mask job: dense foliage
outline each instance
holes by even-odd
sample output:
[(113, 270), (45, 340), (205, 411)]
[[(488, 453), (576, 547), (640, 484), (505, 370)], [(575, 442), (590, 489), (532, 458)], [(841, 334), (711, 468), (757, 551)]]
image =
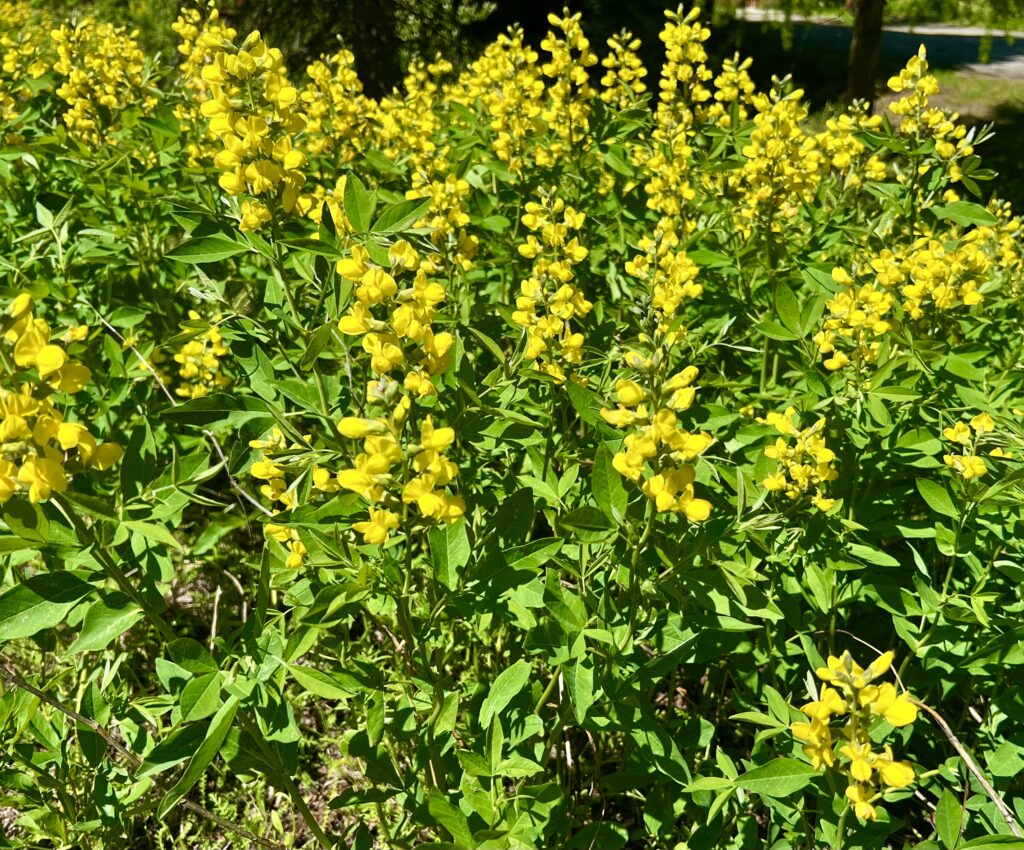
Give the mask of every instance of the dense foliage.
[(938, 89), (922, 50), (888, 85), (898, 95), (882, 117), (855, 106), (811, 130), (800, 94), (782, 80), (758, 92), (739, 57), (710, 69), (699, 14), (667, 13), (661, 79), (648, 77), (629, 33), (597, 50), (573, 15), (555, 16), (537, 49), (512, 29), (458, 76), (445, 61), (413, 67), (403, 88), (377, 101), (364, 94), (348, 51), (322, 58), (297, 80), (259, 34), (239, 35), (208, 9), (181, 12), (177, 69), (147, 57), (127, 30), (95, 19), (60, 22), (11, 1), (0, 4), (1, 269), (0, 456), (0, 846), (11, 847), (619, 848), (1024, 847), (1024, 659), (1022, 277), (1020, 222), (1004, 202), (981, 202), (980, 134), (928, 103)]

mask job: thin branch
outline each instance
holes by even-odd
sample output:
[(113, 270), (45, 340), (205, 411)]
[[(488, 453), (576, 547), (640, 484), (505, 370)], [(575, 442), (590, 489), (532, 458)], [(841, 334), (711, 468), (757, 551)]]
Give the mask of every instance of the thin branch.
[[(103, 738), (109, 748), (123, 761), (131, 773), (135, 774), (143, 764), (143, 759), (126, 747), (97, 722), (62, 704), (20, 677), (9, 667), (7, 661), (0, 656), (0, 673), (6, 683), (25, 691), (76, 722), (86, 727)], [(209, 820), (224, 829), (237, 834), (267, 850), (284, 850), (283, 845), (273, 843), (191, 801), (183, 800), (177, 804), (192, 812)], [(158, 790), (166, 792), (167, 788), (159, 779), (151, 777), (154, 787)]]
[(977, 764), (946, 722), (937, 711), (925, 704), (915, 699), (910, 699), (915, 705), (929, 714), (942, 731), (998, 810), (1013, 834), (1019, 838), (1024, 837), (1011, 810), (1000, 797), (981, 771)]

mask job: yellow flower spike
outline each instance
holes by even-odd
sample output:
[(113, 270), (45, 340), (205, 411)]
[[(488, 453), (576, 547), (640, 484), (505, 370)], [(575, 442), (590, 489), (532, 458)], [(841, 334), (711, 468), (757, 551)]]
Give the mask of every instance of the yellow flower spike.
[(432, 421), (432, 417), (427, 416), (421, 427), (420, 440), (420, 446), (424, 449), (438, 451), (442, 451), (454, 442), (455, 434), (454, 429), (447, 427), (439, 428), (435, 428)]
[(389, 261), (393, 267), (414, 270), (418, 268), (420, 261), (419, 255), (411, 245), (405, 239), (400, 239), (393, 244), (389, 249), (388, 253)]
[(85, 451), (84, 459), (88, 460), (88, 456), (95, 447), (95, 441), (84, 426), (77, 423), (65, 423), (58, 425), (55, 435), (56, 439), (62, 450), (68, 451), (77, 447), (81, 453), (83, 448)]
[(365, 472), (358, 469), (349, 469), (340, 471), (337, 475), (337, 480), (338, 484), (341, 488), (355, 492), (369, 499), (375, 488), (375, 480), (373, 476)]
[(306, 556), (308, 553), (306, 546), (297, 538), (287, 542), (287, 547), (289, 551), (286, 561), (286, 567), (290, 569), (298, 569), (302, 567)]
[(833, 738), (829, 724), (814, 719), (811, 723), (796, 722), (791, 725), (791, 732), (796, 739), (805, 742), (802, 751), (810, 758), (815, 769), (820, 769), (823, 765), (831, 767), (835, 764), (835, 755), (833, 751)]
[(870, 681), (883, 675), (888, 672), (890, 668), (895, 655), (893, 651), (888, 651), (883, 653), (873, 662), (869, 666), (865, 672), (866, 679)]
[(15, 319), (21, 318), (33, 310), (33, 300), (31, 295), (26, 292), (21, 292), (12, 300), (8, 308), (8, 315)]
[(831, 498), (827, 498), (822, 495), (820, 491), (817, 491), (815, 496), (812, 501), (812, 503), (820, 512), (827, 512), (833, 508), (837, 500)]
[(107, 442), (102, 444), (96, 448), (89, 460), (89, 464), (93, 467), (102, 471), (110, 468), (122, 458), (124, 454), (123, 448), (119, 444)]
[(982, 458), (975, 455), (950, 455), (948, 454), (943, 456), (945, 464), (959, 474), (964, 480), (969, 481), (973, 479), (980, 478), (987, 474), (987, 467)]

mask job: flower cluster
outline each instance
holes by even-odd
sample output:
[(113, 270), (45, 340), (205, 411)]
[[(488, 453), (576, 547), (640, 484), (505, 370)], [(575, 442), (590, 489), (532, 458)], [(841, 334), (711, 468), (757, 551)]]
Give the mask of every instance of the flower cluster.
[(602, 67), (606, 69), (601, 79), (602, 90), (600, 96), (603, 101), (618, 109), (626, 109), (636, 104), (639, 97), (648, 90), (644, 80), (648, 73), (637, 53), (641, 45), (640, 40), (633, 37), (632, 33), (624, 31), (618, 35), (609, 38), (607, 42), (609, 52), (601, 61)]
[(137, 105), (146, 113), (156, 105), (155, 93), (147, 91), (143, 70), (145, 57), (135, 40), (137, 33), (128, 33), (124, 28), (87, 18), (75, 26), (64, 24), (50, 33), (56, 55), (52, 70), (63, 78), (55, 93), (69, 105), (62, 118), (70, 134), (87, 143), (104, 142), (108, 133), (118, 127), (118, 114), (128, 106)]
[(640, 484), (642, 492), (652, 501), (659, 512), (673, 511), (682, 514), (691, 522), (702, 522), (710, 516), (711, 502), (696, 497), (694, 488), (695, 470), (692, 463), (712, 445), (713, 437), (705, 432), (691, 432), (681, 428), (677, 414), (688, 410), (695, 399), (698, 370), (690, 365), (666, 378), (666, 362), (659, 350), (651, 358), (634, 351), (626, 355), (626, 363), (638, 373), (638, 380), (620, 379), (615, 384), (618, 408), (601, 410), (601, 417), (614, 427), (632, 431), (625, 437), (623, 449), (613, 457), (613, 466), (621, 475)]
[(541, 70), (551, 81), (547, 88), (548, 100), (540, 115), (550, 131), (548, 144), (537, 146), (534, 151), (536, 163), (542, 167), (552, 167), (562, 160), (571, 149), (590, 144), (589, 119), (592, 101), (597, 93), (590, 84), (587, 68), (597, 64), (598, 60), (583, 32), (580, 12), (571, 16), (566, 8), (562, 17), (549, 13), (548, 23), (559, 32), (549, 31), (541, 43), (541, 48), (551, 54), (551, 58), (543, 64)]
[[(832, 270), (832, 280), (842, 288), (827, 304), (828, 314), (823, 323), (823, 329), (813, 337), (821, 355), (831, 355), (823, 362), (826, 368), (833, 371), (843, 368), (852, 362), (857, 366), (875, 361), (880, 347), (880, 338), (890, 330), (891, 324), (887, 317), (894, 304), (894, 298), (888, 290), (874, 283), (857, 284), (846, 270), (838, 267)], [(837, 348), (836, 344), (841, 342), (843, 348)]]
[(183, 58), (179, 65), (185, 98), (175, 106), (175, 116), (179, 121), (182, 131), (189, 137), (188, 148), (188, 164), (192, 167), (200, 167), (204, 162), (213, 158), (217, 152), (213, 144), (200, 130), (201, 121), (200, 106), (207, 98), (208, 87), (202, 77), (202, 67), (213, 62), (215, 55), (225, 43), (231, 43), (237, 36), (236, 30), (221, 23), (217, 6), (210, 6), (205, 16), (196, 8), (182, 8), (171, 28), (179, 37), (178, 51)]
[(403, 81), (402, 87), (380, 101), (374, 115), (377, 148), (391, 161), (406, 160), (413, 171), (431, 167), (432, 158), (443, 153), (436, 139), (442, 124), (438, 109), (444, 78), (451, 74), (452, 64), (439, 58), (437, 62), (426, 64), (421, 61), (413, 62)]
[[(425, 520), (452, 522), (466, 510), (462, 498), (449, 495), (445, 489), (457, 476), (457, 467), (441, 453), (455, 441), (453, 428), (436, 428), (429, 414), (420, 424), (419, 438), (408, 437), (407, 424), (416, 401), (429, 399), (437, 393), (432, 377), (445, 369), (454, 337), (448, 332), (435, 333), (431, 324), (447, 294), (442, 284), (430, 281), (422, 256), (407, 242), (399, 239), (388, 251), (389, 269), (373, 264), (366, 250), (355, 245), (350, 258), (338, 262), (338, 273), (356, 284), (353, 304), (337, 325), (344, 335), (360, 337), (362, 351), (369, 356), (369, 369), (376, 377), (367, 384), (367, 406), (381, 412), (371, 417), (345, 417), (338, 426), (344, 438), (363, 440), (363, 449), (350, 468), (342, 469), (333, 479), (326, 470), (314, 474), (314, 485), (323, 491), (339, 488), (360, 494), (371, 503), (369, 521), (354, 525), (368, 543), (383, 543), (398, 524), (402, 505), (415, 505)], [(412, 274), (411, 285), (400, 290), (395, 275)]]
[(829, 166), (844, 175), (844, 185), (851, 188), (860, 187), (865, 180), (880, 181), (885, 179), (887, 172), (885, 162), (876, 154), (867, 154), (867, 145), (857, 136), (864, 131), (877, 129), (883, 123), (880, 115), (868, 116), (865, 103), (851, 105), (848, 111), (827, 120), (825, 130), (814, 136), (817, 146), (824, 156)]
[(305, 144), (312, 155), (330, 155), (336, 166), (345, 165), (359, 155), (367, 141), (370, 123), (376, 111), (376, 103), (364, 95), (361, 81), (356, 73), (354, 54), (348, 50), (342, 50), (332, 55), (314, 62), (306, 68), (309, 81), (300, 94), (307, 119)]
[(710, 37), (710, 30), (699, 23), (699, 9), (694, 8), (685, 17), (674, 11), (666, 10), (666, 23), (659, 36), (665, 46), (666, 61), (662, 68), (651, 148), (637, 144), (631, 149), (631, 159), (635, 165), (643, 167), (648, 175), (645, 187), (648, 207), (663, 216), (662, 229), (672, 228), (667, 220), (681, 212), (685, 202), (693, 199), (696, 194), (689, 180), (693, 150), (690, 143), (694, 130), (695, 112), (713, 97), (707, 85), (714, 75), (706, 66), (707, 56), (703, 43)]
[[(396, 370), (404, 370), (403, 388), (422, 399), (436, 392), (430, 377), (444, 370), (454, 338), (449, 332), (435, 333), (432, 326), (439, 305), (445, 300), (446, 292), (442, 283), (428, 280), (428, 269), (419, 253), (405, 240), (398, 240), (388, 251), (389, 268), (384, 268), (372, 262), (367, 250), (357, 245), (353, 247), (349, 258), (338, 261), (337, 270), (340, 275), (355, 284), (353, 303), (337, 325), (344, 335), (360, 337), (362, 350), (370, 356), (370, 369), (378, 379), (372, 385), (371, 397), (382, 399), (387, 384)], [(403, 272), (413, 274), (411, 286), (400, 290), (395, 276)]]
[(764, 221), (772, 232), (781, 230), (784, 221), (796, 215), (799, 205), (810, 200), (819, 184), (824, 159), (814, 136), (804, 129), (803, 123), (807, 116), (807, 108), (802, 101), (802, 89), (785, 93), (776, 85), (768, 94), (758, 93), (753, 98), (755, 127), (742, 151), (745, 161), (740, 169), (729, 175), (729, 185), (740, 192), (741, 200), (738, 212), (738, 226), (744, 234), (749, 234), (754, 221)]
[(537, 367), (553, 377), (558, 384), (567, 380), (563, 365), (576, 366), (582, 361), (583, 334), (573, 329), (572, 321), (590, 314), (593, 306), (575, 282), (575, 267), (588, 257), (588, 251), (574, 234), (584, 225), (585, 214), (568, 205), (551, 190), (541, 190), (539, 202), (526, 202), (522, 222), (530, 232), (525, 242), (518, 247), (519, 254), (532, 261), (530, 276), (521, 282), (512, 320), (525, 329), (527, 337), (525, 357), (528, 361), (541, 361)]
[[(928, 138), (932, 142), (935, 154), (946, 166), (951, 182), (958, 182), (962, 176), (959, 161), (973, 153), (973, 146), (967, 136), (966, 127), (955, 122), (959, 116), (929, 105), (929, 98), (940, 93), (937, 79), (928, 73), (925, 47), (921, 44), (918, 54), (910, 59), (904, 69), (887, 81), (890, 90), (903, 96), (889, 104), (889, 111), (901, 119), (898, 129), (900, 133), (911, 137), (919, 144)], [(930, 167), (926, 164), (920, 164), (916, 173), (898, 175), (901, 182), (915, 182), (927, 173)]]
[(753, 61), (749, 58), (741, 59), (738, 55), (723, 60), (721, 73), (714, 78), (714, 103), (709, 105), (704, 114), (705, 120), (713, 121), (721, 127), (730, 128), (737, 122), (745, 122), (748, 116), (748, 108), (751, 104), (756, 88), (748, 73)]
[[(837, 478), (839, 474), (832, 465), (836, 454), (826, 446), (824, 435), (826, 421), (824, 417), (817, 420), (814, 425), (801, 430), (794, 424), (795, 408), (790, 406), (783, 413), (769, 412), (765, 418), (757, 421), (774, 427), (780, 435), (773, 445), (765, 447), (764, 452), (767, 457), (776, 460), (778, 465), (776, 472), (764, 479), (763, 486), (771, 492), (784, 492), (788, 499), (795, 501), (814, 489), (812, 504), (821, 511), (828, 511), (833, 507), (835, 500), (824, 496), (821, 490), (823, 484)], [(787, 438), (794, 439), (791, 444)]]
[(465, 513), (465, 504), (461, 497), (448, 494), (444, 488), (452, 483), (458, 472), (457, 466), (442, 453), (454, 443), (455, 433), (451, 427), (435, 427), (431, 416), (427, 415), (420, 424), (419, 435), (402, 445), (403, 433), (412, 404), (410, 397), (402, 395), (390, 415), (377, 418), (346, 417), (339, 422), (339, 430), (346, 438), (363, 440), (363, 451), (356, 456), (353, 467), (341, 470), (333, 482), (326, 479), (314, 482), (320, 489), (334, 485), (357, 493), (370, 503), (369, 520), (352, 524), (367, 544), (384, 544), (391, 531), (400, 527), (402, 506), (415, 505), (424, 519), (436, 522), (453, 522)]
[(407, 199), (430, 198), (430, 203), (427, 213), (415, 226), (431, 228), (430, 239), (440, 253), (440, 258), (449, 258), (457, 269), (465, 272), (470, 270), (478, 248), (478, 238), (467, 233), (465, 228), (470, 222), (468, 199), (471, 191), (468, 181), (448, 172), (443, 179), (432, 178), (429, 172), (419, 169), (413, 175), (413, 185), (406, 193)]
[(537, 64), (539, 56), (525, 41), (524, 32), (514, 27), (491, 43), (460, 77), (457, 86), (453, 87), (449, 95), (452, 101), (467, 108), (479, 103), (488, 122), (493, 152), (514, 175), (521, 174), (526, 165), (543, 106), (545, 85)]
[[(641, 237), (638, 246), (641, 252), (635, 255), (623, 265), (628, 275), (642, 282), (650, 295), (650, 306), (658, 320), (660, 330), (667, 332), (673, 324), (680, 307), (685, 301), (698, 298), (703, 294), (703, 285), (696, 280), (700, 269), (679, 246), (679, 237), (668, 218), (663, 218), (652, 234)], [(670, 345), (676, 340), (674, 335), (665, 341)]]
[[(959, 447), (960, 454), (944, 454), (944, 463), (966, 481), (980, 478), (987, 474), (988, 469), (981, 455), (981, 444), (989, 439), (988, 435), (993, 434), (996, 430), (995, 422), (988, 413), (982, 412), (969, 419), (969, 425), (962, 421), (957, 421), (952, 426), (943, 428), (943, 437)], [(1000, 459), (1010, 459), (1014, 456), (997, 445), (988, 451), (989, 456)]]
[[(917, 719), (917, 707), (905, 693), (898, 693), (891, 683), (874, 684), (891, 668), (893, 652), (885, 652), (865, 669), (856, 664), (847, 651), (841, 657), (829, 656), (826, 666), (815, 671), (824, 683), (817, 699), (800, 708), (810, 721), (791, 724), (792, 735), (803, 743), (802, 750), (816, 768), (832, 768), (846, 776), (849, 782), (845, 794), (857, 817), (863, 820), (876, 820), (875, 802), (884, 795), (878, 785), (895, 789), (904, 788), (914, 781), (914, 769), (908, 761), (896, 761), (891, 746), (887, 745), (879, 752), (875, 751), (871, 735), (873, 725), (881, 718), (894, 727), (908, 726)], [(840, 719), (845, 720), (842, 728), (836, 731), (831, 724)], [(840, 748), (836, 757), (835, 744), (842, 741)]]
[(274, 217), (273, 208), (277, 203), (285, 213), (304, 212), (312, 202), (307, 198), (300, 203), (300, 193), (305, 181), (306, 156), (295, 144), (295, 137), (305, 126), (305, 118), (299, 108), (299, 93), (288, 83), (281, 51), (266, 46), (258, 32), (252, 32), (237, 49), (232, 42), (225, 40), (211, 62), (202, 67), (201, 78), (206, 83), (208, 99), (201, 104), (201, 113), (210, 119), (209, 130), (222, 143), (222, 150), (214, 157), (214, 165), (221, 172), (218, 185), (231, 196), (247, 193), (254, 198), (242, 202), (240, 230), (257, 231)]
[[(76, 394), (90, 382), (91, 374), (88, 368), (70, 357), (64, 345), (52, 339), (52, 330), (45, 320), (36, 316), (33, 300), (28, 293), (21, 293), (10, 304), (2, 322), (4, 375), (0, 393), (0, 504), (23, 491), (33, 504), (48, 499), (52, 494), (66, 492), (75, 472), (88, 468), (106, 470), (118, 461), (124, 452), (116, 443), (99, 443), (85, 424), (67, 420), (55, 400), (55, 394)], [(88, 328), (80, 326), (68, 330), (65, 337), (68, 343), (81, 342), (88, 334)]]
[[(217, 324), (215, 323), (183, 344), (179, 350), (173, 357), (174, 362), (178, 364), (178, 375), (182, 384), (176, 388), (177, 395), (186, 398), (198, 398), (207, 396), (211, 390), (223, 389), (231, 385), (231, 379), (223, 372), (221, 359), (230, 353)], [(198, 312), (190, 310), (188, 314), (189, 321), (196, 323), (204, 321)]]
[(43, 48), (46, 41), (46, 35), (53, 27), (48, 17), (26, 3), (17, 1), (0, 3), (0, 21), (4, 21), (4, 27), (0, 29), (0, 119), (14, 120), (19, 112), (20, 101), (25, 94), (24, 87), (27, 81), (36, 80), (46, 74), (50, 67), (49, 57)]
[[(295, 483), (289, 484), (285, 469), (278, 460), (283, 453), (295, 453), (309, 446), (309, 437), (304, 435), (301, 442), (288, 443), (283, 432), (275, 426), (267, 438), (250, 441), (249, 446), (261, 451), (260, 458), (250, 466), (249, 475), (265, 483), (260, 485), (260, 493), (272, 503), (271, 513), (275, 516), (297, 506)], [(287, 552), (285, 563), (288, 569), (301, 569), (308, 551), (296, 530), (272, 521), (264, 526), (265, 532), (284, 546)]]

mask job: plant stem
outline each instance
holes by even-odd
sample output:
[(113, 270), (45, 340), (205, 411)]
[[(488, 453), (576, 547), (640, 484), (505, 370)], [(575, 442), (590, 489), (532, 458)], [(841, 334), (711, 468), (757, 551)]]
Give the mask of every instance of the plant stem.
[(272, 780), (283, 785), (293, 804), (315, 837), (318, 843), (326, 850), (332, 850), (334, 846), (312, 813), (300, 791), (274, 749), (267, 743), (263, 734), (252, 720), (245, 715), (240, 713), (239, 718), (240, 725), (253, 737), (270, 766), (276, 773)]
[(846, 802), (840, 815), (836, 830), (835, 840), (833, 846), (833, 850), (842, 850), (845, 836), (845, 829), (846, 821), (850, 808), (849, 802)]
[(656, 507), (653, 501), (648, 500), (648, 504), (646, 525), (634, 548), (631, 560), (629, 584), (629, 623), (628, 636), (631, 641), (635, 632), (637, 611), (639, 604), (639, 579), (638, 574), (641, 554), (646, 544), (649, 540), (653, 532), (656, 514)]

